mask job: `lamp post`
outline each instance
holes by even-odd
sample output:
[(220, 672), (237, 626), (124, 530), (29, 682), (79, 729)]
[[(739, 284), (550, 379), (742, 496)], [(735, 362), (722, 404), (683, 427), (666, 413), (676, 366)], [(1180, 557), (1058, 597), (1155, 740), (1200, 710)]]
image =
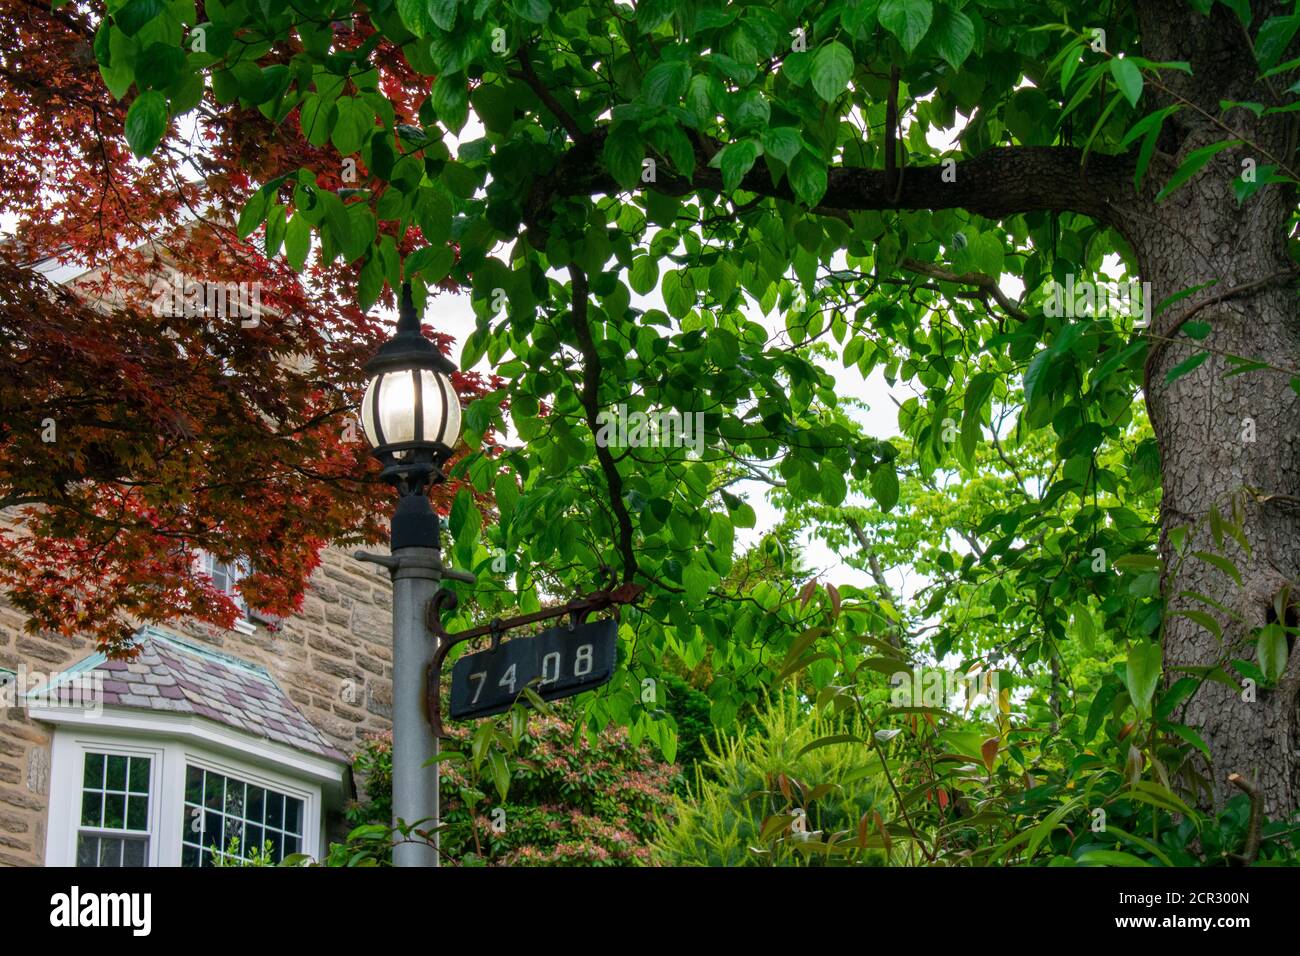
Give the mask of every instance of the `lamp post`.
[[(446, 480), (441, 469), (459, 436), (462, 411), (448, 375), (456, 369), (421, 332), (409, 284), (403, 285), (396, 333), (364, 367), (369, 380), (362, 406), (362, 425), (375, 457), (383, 464), (381, 476), (399, 490), (400, 498), (391, 522), (390, 556), (357, 552), (355, 558), (387, 567), (393, 582), (393, 819), (436, 829), (439, 822), (439, 765), (425, 766), (438, 754), (438, 741), (431, 728), (426, 710), (428, 665), (436, 650), (436, 640), (425, 629), (425, 610), (444, 577), (473, 582), (473, 575), (444, 568), (440, 557), (439, 520), (426, 495), (430, 487)], [(394, 866), (438, 866), (438, 839), (435, 830), (434, 843), (402, 842), (393, 847)]]

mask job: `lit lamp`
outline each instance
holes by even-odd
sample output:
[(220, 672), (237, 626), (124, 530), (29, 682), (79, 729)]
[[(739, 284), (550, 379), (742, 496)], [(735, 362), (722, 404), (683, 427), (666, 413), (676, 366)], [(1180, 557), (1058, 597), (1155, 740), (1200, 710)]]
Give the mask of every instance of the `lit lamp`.
[(369, 380), (362, 404), (362, 426), (376, 458), (383, 464), (382, 478), (397, 487), (402, 497), (393, 521), (393, 548), (424, 545), (436, 537), (436, 519), (425, 496), (429, 487), (446, 479), (441, 470), (460, 434), (461, 409), (449, 376), (456, 368), (421, 332), (409, 284), (403, 285), (397, 331), (364, 367)]
[(355, 554), (358, 559), (386, 566), (393, 580), (393, 820), (435, 834), (431, 842), (415, 839), (395, 845), (392, 862), (398, 866), (438, 866), (436, 830), (439, 821), (438, 786), (437, 741), (427, 720), (427, 671), (437, 643), (425, 628), (425, 611), (444, 577), (473, 582), (473, 575), (443, 567), (439, 549), (439, 522), (426, 494), (430, 487), (446, 480), (442, 469), (460, 434), (461, 410), (449, 377), (455, 368), (422, 333), (408, 283), (403, 286), (396, 333), (364, 367), (369, 380), (361, 410), (362, 424), (374, 456), (383, 464), (382, 477), (397, 488), (401, 496), (391, 523), (391, 555)]

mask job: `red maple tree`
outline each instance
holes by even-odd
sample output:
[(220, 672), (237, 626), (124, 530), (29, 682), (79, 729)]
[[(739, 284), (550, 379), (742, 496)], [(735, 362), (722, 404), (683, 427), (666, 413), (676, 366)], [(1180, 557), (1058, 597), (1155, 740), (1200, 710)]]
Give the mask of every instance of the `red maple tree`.
[[(382, 542), (392, 502), (355, 419), (364, 363), (387, 334), (382, 323), (349, 300), (358, 265), (314, 262), (297, 274), (281, 256), (266, 256), (261, 235), (241, 240), (232, 225), (251, 192), (247, 170), (260, 182), (306, 166), (324, 187), (337, 188), (346, 166), (334, 147), (309, 144), (294, 121), (273, 124), (256, 110), (204, 103), (195, 129), (172, 128), (152, 160), (134, 161), (123, 134), (128, 102), (115, 99), (97, 72), (93, 48), (99, 13), (76, 3), (52, 10), (47, 0), (0, 0), (0, 210), (9, 234), (0, 258), (0, 510), (0, 583), (34, 629), (93, 634), (101, 646), (117, 652), (137, 623), (191, 616), (229, 627), (239, 611), (195, 566), (196, 548), (226, 561), (247, 560), (250, 573), (240, 588), (250, 605), (281, 617), (295, 611), (326, 543)], [(173, 273), (204, 283), (256, 283), (263, 309), (256, 321), (160, 306)], [(412, 117), (430, 82), (408, 71), (398, 55), (381, 82), (399, 110)], [(47, 270), (61, 264), (86, 270), (73, 288), (49, 282)], [(454, 383), (465, 399), (494, 387), (474, 374), (459, 374)], [(457, 488), (453, 482), (436, 492), (442, 509)], [(445, 352), (452, 341), (433, 335)]]

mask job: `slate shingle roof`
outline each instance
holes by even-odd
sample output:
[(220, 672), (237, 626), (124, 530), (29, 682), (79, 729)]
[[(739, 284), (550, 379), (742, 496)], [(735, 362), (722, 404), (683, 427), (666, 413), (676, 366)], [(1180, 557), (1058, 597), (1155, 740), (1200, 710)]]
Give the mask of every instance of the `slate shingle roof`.
[(347, 756), (332, 746), (306, 718), (264, 668), (235, 657), (198, 646), (157, 628), (147, 627), (136, 634), (134, 643), (141, 649), (133, 660), (100, 660), (90, 669), (104, 672), (102, 700), (105, 705), (199, 715), (235, 729), (315, 755), (346, 763)]

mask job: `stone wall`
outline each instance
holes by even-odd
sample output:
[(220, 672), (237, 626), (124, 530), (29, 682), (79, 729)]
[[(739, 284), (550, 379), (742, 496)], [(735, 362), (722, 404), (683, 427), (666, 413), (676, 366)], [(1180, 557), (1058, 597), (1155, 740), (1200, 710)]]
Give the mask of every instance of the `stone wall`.
[[(282, 621), (274, 632), (259, 623), (252, 635), (183, 621), (165, 625), (190, 639), (265, 667), (310, 721), (341, 751), (351, 754), (365, 734), (389, 730), (391, 715), (391, 586), (385, 570), (354, 560), (347, 551), (327, 549), (306, 593), (302, 613)], [(52, 727), (30, 720), (21, 709), (0, 709), (0, 866), (41, 865), (44, 854)], [(24, 615), (0, 595), (0, 669), (48, 672), (74, 664), (95, 651), (90, 641), (26, 633)]]

